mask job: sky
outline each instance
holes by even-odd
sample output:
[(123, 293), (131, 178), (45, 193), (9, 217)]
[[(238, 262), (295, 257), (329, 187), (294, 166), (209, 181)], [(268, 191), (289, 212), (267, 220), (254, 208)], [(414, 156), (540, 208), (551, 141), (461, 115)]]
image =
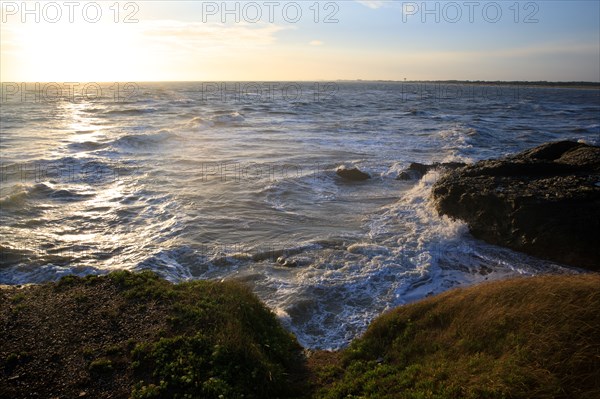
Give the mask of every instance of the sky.
[(600, 1), (379, 1), (375, 0), (299, 1), (99, 1), (1, 1), (0, 50), (0, 81), (6, 82), (220, 81), (342, 80), (445, 80), (600, 81)]

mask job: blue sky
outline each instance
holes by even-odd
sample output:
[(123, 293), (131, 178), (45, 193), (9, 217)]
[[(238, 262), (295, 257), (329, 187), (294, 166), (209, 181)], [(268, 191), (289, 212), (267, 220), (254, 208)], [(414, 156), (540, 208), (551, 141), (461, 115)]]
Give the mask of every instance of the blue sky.
[[(600, 1), (594, 1), (427, 1), (346, 1), (276, 1), (272, 3), (240, 1), (135, 1), (133, 6), (120, 1), (118, 16), (111, 7), (112, 1), (99, 2), (103, 17), (93, 24), (75, 11), (73, 23), (67, 21), (64, 8), (62, 20), (51, 23), (45, 19), (54, 18), (54, 14), (44, 15), (40, 7), (40, 21), (36, 23), (31, 16), (23, 23), (19, 2), (2, 2), (1, 71), (3, 81), (54, 81), (83, 80), (87, 81), (144, 80), (329, 80), (338, 79), (443, 80), (499, 80), (600, 81)], [(235, 14), (226, 14), (224, 7), (239, 11), (239, 22), (235, 22)], [(328, 14), (338, 22), (325, 23), (324, 19)], [(124, 23), (128, 13), (136, 23)], [(320, 17), (315, 22), (315, 13), (318, 8)], [(273, 11), (273, 20), (269, 21), (268, 12)], [(257, 9), (263, 18), (255, 18)]]

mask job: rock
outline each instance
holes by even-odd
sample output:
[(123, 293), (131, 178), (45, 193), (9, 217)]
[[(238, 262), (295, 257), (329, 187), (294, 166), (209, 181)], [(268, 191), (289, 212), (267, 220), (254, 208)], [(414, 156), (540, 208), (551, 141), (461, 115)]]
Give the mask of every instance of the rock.
[(425, 164), (414, 162), (409, 165), (409, 166), (406, 170), (402, 171), (396, 178), (396, 180), (418, 180), (420, 179), (431, 170), (441, 168), (450, 170), (465, 166), (465, 163), (457, 162), (440, 163), (436, 162), (432, 164)]
[(356, 167), (349, 169), (344, 166), (341, 166), (336, 169), (336, 174), (342, 178), (353, 181), (362, 181), (372, 178), (369, 174), (361, 171)]
[(467, 166), (467, 164), (463, 162), (445, 162), (447, 163), (442, 163), (436, 164), (438, 168), (440, 167), (446, 169), (452, 170), (460, 168)]
[(562, 141), (543, 145), (503, 159), (482, 161), (470, 166), (452, 171), (441, 177), (433, 188), (432, 193), (438, 213), (466, 221), (475, 237), (496, 245), (501, 245), (539, 257), (569, 265), (600, 271), (600, 188), (594, 184), (600, 180), (600, 147), (569, 141)]
[(413, 176), (409, 173), (406, 171), (402, 171), (396, 178), (396, 180), (405, 180), (403, 181), (409, 180), (413, 180)]
[(298, 265), (296, 261), (289, 259), (288, 259), (283, 256), (281, 256), (277, 258), (277, 263), (283, 266), (288, 267), (297, 267)]
[(435, 166), (435, 164), (428, 165), (414, 162), (410, 164), (408, 169), (409, 171), (413, 171), (422, 176), (429, 172), (429, 170), (433, 169)]

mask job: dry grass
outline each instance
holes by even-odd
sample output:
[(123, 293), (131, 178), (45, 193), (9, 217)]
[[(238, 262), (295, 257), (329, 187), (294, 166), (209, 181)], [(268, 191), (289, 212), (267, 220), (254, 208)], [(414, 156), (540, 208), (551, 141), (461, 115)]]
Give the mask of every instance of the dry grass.
[(344, 353), (339, 369), (345, 368), (332, 383), (326, 381), (318, 396), (332, 398), (360, 397), (379, 398), (483, 398), (600, 398), (600, 274), (574, 276), (547, 276), (490, 283), (465, 289), (458, 289), (393, 311), (376, 319), (362, 338), (355, 341)]

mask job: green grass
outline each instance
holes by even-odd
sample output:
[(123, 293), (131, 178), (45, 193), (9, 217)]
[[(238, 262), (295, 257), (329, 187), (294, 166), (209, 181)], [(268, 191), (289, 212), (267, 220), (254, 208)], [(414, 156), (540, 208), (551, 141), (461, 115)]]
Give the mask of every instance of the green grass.
[(132, 397), (216, 397), (275, 397), (290, 393), (287, 375), (298, 364), (300, 348), (293, 336), (282, 328), (272, 313), (264, 307), (245, 286), (235, 283), (217, 283), (205, 281), (197, 281), (173, 285), (148, 273), (133, 275), (126, 273), (113, 273), (108, 277), (124, 288), (126, 296), (140, 300), (152, 298), (169, 302), (171, 311), (168, 320), (169, 332), (157, 341), (137, 345), (133, 351), (133, 367), (137, 374), (145, 377), (142, 383), (138, 383), (133, 390)]
[[(281, 326), (275, 317), (246, 286), (235, 282), (197, 281), (173, 284), (150, 272), (134, 273), (119, 271), (104, 276), (66, 277), (55, 283), (49, 283), (13, 292), (4, 303), (9, 305), (2, 314), (0, 329), (10, 333), (0, 337), (0, 355), (7, 349), (12, 349), (4, 361), (4, 375), (0, 375), (0, 389), (4, 382), (25, 379), (40, 393), (49, 395), (59, 389), (65, 397), (77, 396), (84, 385), (92, 397), (170, 398), (264, 398), (295, 397), (308, 389), (304, 380), (296, 376), (303, 372), (302, 349), (294, 337)], [(38, 362), (29, 366), (14, 352), (14, 347), (31, 346)], [(32, 329), (45, 328), (58, 336), (45, 335), (41, 341), (25, 342)], [(6, 393), (11, 397), (25, 397), (26, 393), (13, 384), (12, 390)], [(86, 365), (87, 375), (81, 373), (81, 364)], [(43, 379), (35, 375), (45, 376), (53, 373), (55, 377)], [(27, 307), (25, 314), (14, 310)]]
[(600, 398), (600, 275), (526, 278), (492, 283), (465, 289), (454, 290), (417, 303), (399, 308), (376, 319), (365, 334), (342, 353), (336, 377), (318, 387), (317, 397), (329, 398)]
[(166, 302), (170, 308), (165, 336), (156, 341), (136, 345), (132, 352), (132, 368), (139, 379), (132, 391), (132, 398), (179, 398), (260, 397), (276, 397), (290, 393), (287, 375), (298, 363), (300, 348), (293, 336), (282, 328), (272, 313), (244, 286), (235, 282), (219, 283), (204, 281), (187, 282), (175, 285), (159, 278), (156, 274), (148, 272), (133, 274), (126, 272), (116, 272), (107, 276), (123, 290), (123, 294), (130, 299), (140, 301), (156, 300)]
[[(281, 326), (273, 315), (246, 286), (235, 282), (194, 281), (174, 285), (149, 272), (133, 273), (121, 271), (102, 276), (67, 277), (57, 282), (0, 292), (0, 397), (21, 398), (34, 391), (43, 396), (78, 397), (82, 391), (93, 398), (505, 398), (600, 398), (600, 275), (549, 276), (502, 281), (451, 291), (392, 311), (375, 319), (365, 334), (341, 352), (317, 352), (305, 359), (295, 338)], [(33, 337), (31, 331), (45, 331)]]
[(104, 358), (100, 358), (95, 360), (90, 363), (89, 368), (90, 372), (100, 374), (108, 373), (112, 371), (113, 369), (112, 361), (108, 359)]

